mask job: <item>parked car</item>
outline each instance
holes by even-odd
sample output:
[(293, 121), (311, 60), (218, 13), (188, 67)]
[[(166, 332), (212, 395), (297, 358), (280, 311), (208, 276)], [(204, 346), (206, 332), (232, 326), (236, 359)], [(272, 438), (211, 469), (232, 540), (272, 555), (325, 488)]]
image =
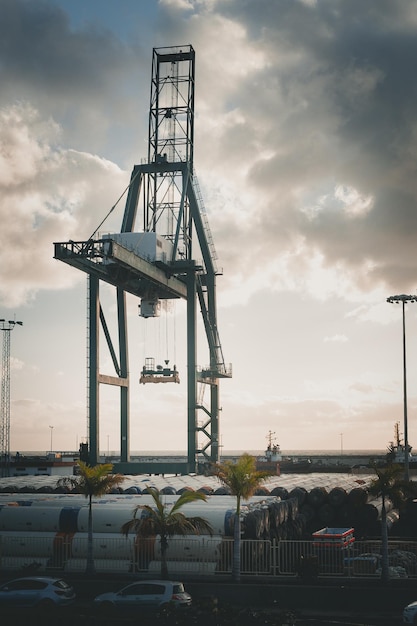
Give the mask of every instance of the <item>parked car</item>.
[(0, 606), (23, 607), (39, 607), (44, 608), (67, 605), (73, 602), (76, 597), (73, 587), (60, 578), (36, 576), (34, 577), (26, 577), (14, 579), (0, 586)]
[(403, 623), (406, 624), (417, 624), (417, 601), (414, 601), (405, 607), (403, 611)]
[(116, 592), (110, 592), (101, 594), (94, 599), (94, 603), (96, 607), (104, 611), (112, 610), (116, 608), (125, 609), (152, 608), (157, 608), (166, 605), (172, 605), (179, 608), (191, 606), (192, 600), (191, 596), (185, 591), (183, 583), (176, 581), (149, 580), (145, 581), (140, 581), (130, 584)]

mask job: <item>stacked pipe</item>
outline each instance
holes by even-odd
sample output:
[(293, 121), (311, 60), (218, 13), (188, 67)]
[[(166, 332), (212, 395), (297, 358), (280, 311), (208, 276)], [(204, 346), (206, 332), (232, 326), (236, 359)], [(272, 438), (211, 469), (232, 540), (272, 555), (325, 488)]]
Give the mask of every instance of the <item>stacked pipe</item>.
[[(126, 475), (122, 484), (113, 490), (112, 495), (137, 495), (145, 491), (148, 486), (152, 486), (162, 491), (174, 494), (179, 493), (183, 488), (198, 490), (204, 490), (209, 494), (221, 495), (230, 494), (228, 489), (222, 485), (216, 476), (189, 475), (185, 476), (147, 476)], [(259, 495), (269, 495), (275, 488), (282, 488), (290, 491), (295, 487), (303, 487), (308, 491), (317, 486), (322, 486), (329, 490), (336, 486), (340, 486), (348, 490), (357, 485), (357, 481), (368, 482), (372, 479), (372, 475), (363, 475), (359, 478), (352, 474), (316, 474), (283, 474), (279, 476), (269, 476), (260, 489)], [(57, 485), (58, 476), (18, 476), (0, 478), (0, 494), (60, 494), (67, 493), (68, 489)]]
[[(343, 487), (335, 487), (329, 491), (322, 487), (315, 487), (309, 491), (301, 487), (297, 487), (288, 493), (288, 497), (298, 500), (299, 512), (305, 517), (307, 534), (309, 535), (324, 527), (354, 527), (356, 539), (380, 535), (380, 527), (382, 507), (382, 499), (370, 496), (367, 487), (355, 487), (348, 492)], [(386, 499), (385, 504), (387, 515), (388, 531), (392, 532), (395, 525), (399, 520), (399, 515), (390, 501)], [(286, 496), (281, 489), (281, 496)]]
[[(7, 497), (0, 506), (0, 523), (2, 566), (7, 567), (9, 562), (14, 567), (34, 561), (44, 570), (47, 566), (64, 567), (72, 572), (84, 570), (87, 545), (88, 510), (85, 498), (80, 495), (45, 494), (40, 496), (28, 495), (24, 497), (19, 494), (19, 498)], [(102, 571), (107, 568), (112, 570), (116, 567), (122, 571), (130, 571), (132, 567), (145, 567), (152, 571), (158, 567), (158, 555), (154, 555), (149, 544), (157, 546), (155, 540), (140, 543), (134, 535), (124, 538), (121, 534), (121, 526), (132, 517), (136, 505), (153, 505), (153, 499), (149, 494), (121, 496), (117, 494), (99, 500), (93, 504), (93, 530), (95, 537), (94, 551), (97, 569)], [(215, 568), (220, 558), (221, 550), (219, 546), (225, 537), (232, 536), (236, 499), (231, 497), (219, 498), (215, 497), (210, 504), (198, 502), (188, 505), (189, 510), (184, 512), (189, 515), (203, 515), (213, 526), (213, 537), (198, 537), (192, 536), (170, 542), (175, 558), (176, 568), (185, 563), (188, 571), (197, 563), (204, 564), (206, 574)], [(201, 551), (196, 551), (196, 542), (205, 542), (203, 559), (197, 558)], [(163, 498), (168, 506), (177, 500), (179, 496), (168, 494)], [(250, 510), (251, 502), (242, 506), (243, 516)], [(262, 499), (258, 497), (253, 500), (256, 505)], [(182, 558), (178, 559), (178, 552), (182, 553)]]
[[(253, 539), (296, 539), (327, 526), (354, 527), (356, 538), (377, 534), (377, 525), (380, 518), (381, 502), (376, 499), (371, 501), (369, 497), (366, 482), (360, 486), (349, 477), (339, 477), (339, 484), (331, 487), (324, 476), (311, 476), (289, 489), (282, 484), (275, 483), (283, 477), (271, 479), (270, 495), (259, 495), (252, 498), (249, 506), (245, 502), (242, 508), (242, 525), (243, 537)], [(79, 494), (63, 494), (51, 493), (19, 494), (1, 494), (0, 503), (13, 500), (17, 506), (50, 507), (60, 506), (62, 519), (50, 529), (72, 532), (80, 532), (86, 529), (86, 513), (77, 512), (77, 508), (85, 507), (85, 498)], [(220, 496), (208, 496), (208, 502), (200, 505), (204, 507), (198, 514), (210, 517), (216, 533), (232, 536), (231, 522), (236, 504), (236, 498), (227, 494), (227, 489), (200, 483), (199, 490), (226, 493)], [(148, 487), (142, 483), (142, 495), (138, 494), (140, 486), (131, 485), (122, 493), (111, 494), (97, 501), (95, 508), (105, 505), (112, 508), (118, 503), (119, 514), (105, 521), (105, 530), (118, 529), (130, 516), (136, 504), (153, 504), (146, 492)], [(167, 484), (162, 488), (165, 500), (168, 504), (178, 498), (178, 492), (187, 487), (188, 480), (202, 478), (207, 483), (208, 477), (177, 477), (182, 479), (176, 487)], [(391, 514), (391, 507), (388, 503), (388, 521), (390, 529), (398, 520), (398, 514)], [(23, 522), (23, 514), (16, 523), (24, 526), (23, 530), (35, 530), (33, 522)], [(141, 482), (149, 483), (149, 477)], [(194, 503), (191, 510), (196, 511)], [(0, 530), (2, 522), (0, 512)], [(297, 504), (289, 504), (292, 500)]]
[[(304, 539), (325, 526), (355, 527), (355, 539), (370, 536), (380, 536), (381, 500), (370, 499), (367, 487), (373, 477), (366, 477), (358, 480), (351, 476), (293, 476), (270, 477), (258, 494), (242, 504), (241, 524), (242, 538), (259, 540)], [(25, 558), (22, 553), (37, 559), (41, 558), (39, 551), (40, 539), (45, 542), (45, 561), (63, 563), (65, 559), (75, 569), (84, 567), (88, 513), (85, 497), (81, 494), (54, 492), (51, 486), (43, 484), (36, 492), (15, 487), (0, 494), (0, 531), (3, 543), (3, 557)], [(125, 487), (94, 502), (93, 532), (100, 535), (99, 560), (114, 559), (119, 561), (121, 569), (129, 567), (140, 551), (132, 537), (128, 542), (119, 534), (122, 524), (132, 518), (134, 506), (154, 503), (146, 488), (151, 485), (161, 490), (168, 505), (176, 501), (183, 489), (197, 489), (209, 495), (206, 503), (197, 502), (187, 505), (183, 510), (188, 515), (202, 515), (212, 524), (217, 553), (227, 539), (233, 536), (233, 526), (237, 499), (213, 477), (185, 476), (168, 480), (161, 477), (127, 477)], [(392, 533), (399, 519), (398, 513), (388, 504), (388, 525)], [(151, 555), (144, 560), (154, 568), (159, 559)], [(120, 545), (113, 550), (116, 538)], [(194, 553), (190, 548), (185, 554)], [(20, 476), (16, 481), (23, 483)], [(195, 537), (190, 537), (190, 545)], [(258, 553), (252, 558), (260, 558)], [(224, 554), (223, 546), (219, 553)]]

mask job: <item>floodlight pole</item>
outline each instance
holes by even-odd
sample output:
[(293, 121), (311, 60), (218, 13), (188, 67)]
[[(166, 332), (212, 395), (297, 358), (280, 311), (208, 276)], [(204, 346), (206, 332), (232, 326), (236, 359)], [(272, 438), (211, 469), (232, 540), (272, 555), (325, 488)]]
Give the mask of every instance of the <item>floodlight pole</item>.
[(387, 297), (387, 302), (390, 303), (402, 304), (402, 313), (403, 361), (403, 396), (404, 418), (404, 445), (405, 449), (404, 468), (404, 477), (406, 481), (409, 481), (409, 455), (408, 432), (407, 396), (407, 380), (406, 357), (406, 339), (405, 316), (405, 305), (408, 301), (412, 303), (417, 302), (417, 295), (407, 295), (404, 294), (400, 295)]
[(0, 465), (2, 477), (8, 477), (10, 470), (10, 346), (11, 332), (17, 325), (21, 326), (24, 324), (20, 321), (2, 319), (0, 321), (0, 330), (4, 331), (3, 340), (1, 375), (1, 387), (0, 432)]

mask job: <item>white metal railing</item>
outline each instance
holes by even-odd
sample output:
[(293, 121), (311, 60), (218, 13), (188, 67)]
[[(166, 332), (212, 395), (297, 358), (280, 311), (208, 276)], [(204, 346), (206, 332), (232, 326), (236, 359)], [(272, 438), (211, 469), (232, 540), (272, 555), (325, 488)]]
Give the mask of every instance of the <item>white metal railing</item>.
[[(241, 575), (281, 577), (379, 577), (381, 572), (381, 542), (376, 540), (359, 541), (342, 548), (323, 546), (313, 541), (283, 540), (279, 541), (259, 540), (241, 540)], [(59, 533), (27, 533), (0, 532), (0, 571), (12, 570), (22, 572), (44, 572), (55, 570), (66, 572), (79, 572), (85, 570), (87, 553), (87, 533), (66, 534)], [(154, 539), (139, 539), (132, 535), (128, 537), (107, 535), (96, 533), (93, 539), (93, 553), (96, 570), (100, 572), (159, 574), (161, 565), (161, 554), (159, 541)], [(202, 576), (232, 573), (233, 540), (229, 538), (199, 536), (194, 539), (176, 537), (170, 540), (167, 555), (169, 573)], [(389, 540), (389, 557), (390, 573), (392, 577), (417, 577), (417, 541)]]

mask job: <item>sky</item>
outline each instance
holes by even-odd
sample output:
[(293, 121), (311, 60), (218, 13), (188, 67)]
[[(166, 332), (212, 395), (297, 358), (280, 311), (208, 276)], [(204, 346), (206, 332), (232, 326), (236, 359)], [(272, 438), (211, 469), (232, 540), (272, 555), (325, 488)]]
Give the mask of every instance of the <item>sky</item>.
[[(270, 430), (283, 450), (386, 450), (398, 421), (403, 434), (402, 306), (386, 303), (388, 295), (416, 294), (417, 180), (417, 4), (404, 0), (21, 0), (0, 0), (0, 317), (24, 322), (11, 333), (11, 450), (76, 450), (87, 434), (86, 379), (86, 274), (53, 259), (53, 242), (88, 239), (126, 188), (133, 166), (146, 157), (152, 51), (154, 47), (191, 44), (196, 51), (195, 164), (222, 273), (217, 282), (218, 325), (225, 361), (233, 366), (233, 379), (220, 382), (220, 428), (222, 450), (263, 450)], [(131, 392), (131, 451), (186, 450), (186, 375), (184, 303), (176, 303), (157, 320), (146, 321), (138, 317), (138, 300), (128, 297)], [(408, 434), (417, 451), (417, 304), (406, 306)], [(119, 450), (118, 392), (101, 386), (100, 447), (104, 452)], [(138, 385), (145, 357), (174, 360), (180, 373), (181, 385)], [(124, 206), (122, 201), (104, 226), (109, 233), (120, 229)], [(115, 304), (114, 291), (106, 285), (101, 291), (111, 319)], [(101, 350), (101, 372), (109, 374), (109, 356)]]

